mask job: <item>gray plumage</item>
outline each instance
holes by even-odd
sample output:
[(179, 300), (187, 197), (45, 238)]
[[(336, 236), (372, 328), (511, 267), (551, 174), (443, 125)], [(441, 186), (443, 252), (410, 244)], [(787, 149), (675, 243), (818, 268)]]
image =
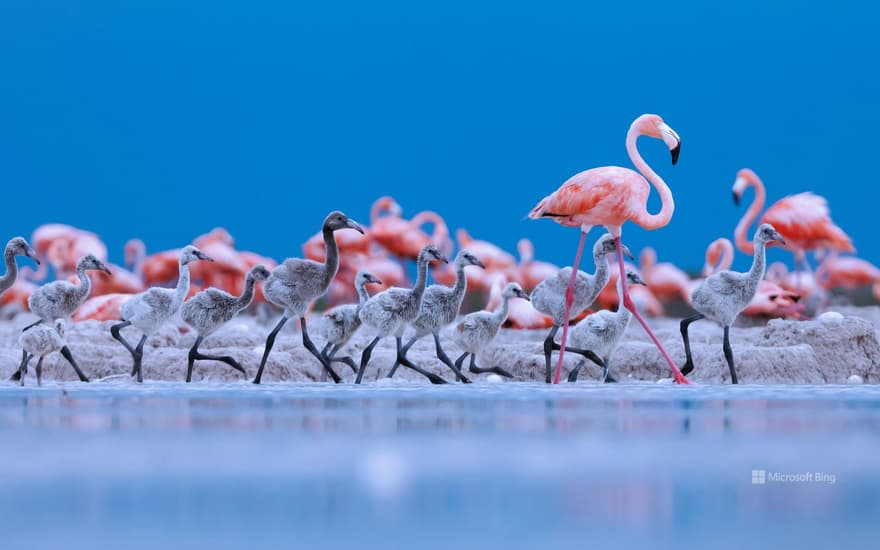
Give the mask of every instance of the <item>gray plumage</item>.
[(419, 313), (426, 286), (428, 263), (434, 259), (446, 260), (433, 245), (428, 245), (420, 251), (417, 261), (418, 276), (413, 288), (409, 289), (394, 287), (388, 289), (373, 296), (362, 306), (359, 316), (362, 323), (372, 329), (380, 336), (394, 336), (401, 337), (407, 325), (416, 319)]
[(419, 338), (425, 335), (434, 333), (453, 322), (458, 316), (467, 288), (467, 280), (464, 270), (465, 266), (476, 266), (486, 269), (481, 261), (468, 251), (463, 249), (458, 252), (455, 258), (454, 265), (456, 276), (455, 284), (451, 286), (436, 284), (427, 287), (423, 296), (418, 316), (412, 323), (415, 333), (414, 338)]
[(211, 288), (201, 291), (181, 305), (181, 315), (184, 321), (197, 330), (200, 336), (206, 337), (233, 318), (241, 311), (249, 306), (253, 299), (256, 281), (265, 281), (271, 272), (262, 264), (257, 264), (250, 269), (246, 275), (244, 289), (240, 296), (234, 296), (222, 290)]
[[(601, 310), (588, 316), (579, 323), (571, 328), (566, 349), (575, 348), (591, 352), (602, 361), (600, 365), (605, 369), (604, 377), (605, 381), (614, 381), (609, 377), (608, 362), (610, 357), (620, 342), (627, 329), (633, 314), (623, 306), (623, 287), (622, 282), (619, 277), (617, 282), (618, 302), (618, 311)], [(638, 274), (632, 271), (627, 271), (627, 282), (631, 285), (637, 284), (646, 285)], [(577, 373), (585, 362), (581, 362), (571, 374), (568, 380), (572, 381), (577, 378)]]
[(20, 370), (20, 384), (24, 385), (27, 364), (33, 356), (39, 357), (36, 369), (37, 383), (41, 386), (42, 363), (45, 356), (51, 353), (60, 351), (65, 347), (64, 330), (64, 320), (56, 319), (54, 323), (37, 325), (21, 333), (18, 340), (18, 344), (24, 351), (25, 355)]
[(752, 267), (748, 272), (721, 271), (707, 277), (691, 294), (692, 307), (701, 314), (726, 326), (731, 325), (739, 314), (755, 296), (760, 282), (764, 276), (766, 263), (765, 258), (766, 242), (783, 239), (770, 224), (762, 224), (754, 235), (755, 248)]
[(120, 309), (120, 318), (141, 330), (146, 336), (154, 333), (179, 310), (189, 290), (190, 284), (190, 273), (188, 264), (194, 261), (203, 259), (213, 261), (194, 246), (188, 245), (182, 249), (179, 255), (179, 276), (178, 283), (175, 288), (168, 288), (154, 287), (133, 296), (124, 303)]
[(307, 259), (295, 258), (287, 259), (272, 271), (264, 286), (264, 295), (269, 302), (285, 309), (285, 318), (301, 318), (311, 304), (326, 292), (339, 268), (339, 251), (333, 232), (345, 228), (354, 228), (362, 232), (361, 228), (341, 212), (335, 211), (327, 216), (322, 226), (322, 230), (326, 253), (326, 260), (322, 263)]
[(333, 211), (323, 220), (322, 231), (326, 254), (325, 261), (321, 263), (306, 259), (287, 259), (272, 271), (263, 288), (263, 292), (267, 301), (285, 309), (284, 313), (279, 321), (267, 337), (262, 358), (253, 382), (259, 385), (269, 355), (279, 332), (290, 318), (299, 318), (300, 322), (303, 345), (321, 364), (325, 372), (337, 383), (340, 379), (331, 367), (328, 359), (318, 351), (308, 334), (305, 313), (311, 304), (326, 292), (338, 270), (339, 264), (339, 251), (334, 235), (334, 231), (346, 228), (352, 228), (364, 235), (364, 229), (340, 211)]
[(38, 264), (40, 263), (36, 253), (23, 237), (14, 237), (8, 241), (4, 253), (6, 272), (0, 279), (0, 295), (14, 284), (18, 274), (18, 270), (15, 260), (15, 256), (23, 256), (32, 258)]
[(681, 321), (680, 326), (686, 357), (686, 361), (681, 371), (685, 376), (695, 369), (689, 341), (688, 328), (691, 323), (707, 317), (718, 322), (723, 326), (723, 350), (729, 369), (732, 383), (737, 384), (733, 353), (729, 338), (729, 329), (739, 314), (755, 296), (760, 282), (764, 276), (766, 263), (765, 256), (767, 242), (778, 241), (784, 245), (785, 241), (772, 225), (764, 223), (759, 226), (754, 237), (754, 250), (753, 263), (749, 272), (721, 271), (707, 277), (691, 294), (691, 305), (698, 313)]
[(494, 312), (481, 311), (466, 315), (455, 327), (453, 333), (453, 338), (456, 344), (466, 352), (475, 355), (479, 354), (496, 336), (502, 324), (507, 318), (509, 311), (509, 299), (516, 297), (529, 299), (518, 283), (513, 282), (507, 284), (503, 290), (501, 303)]
[(38, 288), (28, 299), (29, 310), (45, 322), (51, 322), (57, 319), (68, 319), (89, 296), (91, 289), (91, 282), (86, 270), (100, 270), (110, 274), (110, 270), (92, 254), (88, 254), (79, 260), (76, 267), (76, 274), (80, 281), (78, 285), (62, 280), (52, 282)]
[(357, 274), (355, 280), (355, 286), (358, 296), (358, 304), (345, 304), (334, 307), (325, 314), (324, 332), (328, 343), (341, 348), (348, 341), (361, 325), (359, 314), (363, 305), (370, 297), (365, 285), (371, 283), (381, 284), (382, 282), (366, 271), (361, 270)]
[[(596, 270), (592, 275), (579, 270), (576, 277), (570, 316), (574, 318), (592, 304), (609, 280), (609, 266), (607, 254), (616, 252), (615, 239), (609, 234), (605, 234), (598, 239), (593, 248), (593, 254)], [(560, 326), (564, 323), (565, 301), (565, 294), (571, 278), (571, 267), (564, 267), (556, 275), (547, 278), (536, 286), (530, 296), (533, 307), (538, 311), (552, 318), (554, 326)]]

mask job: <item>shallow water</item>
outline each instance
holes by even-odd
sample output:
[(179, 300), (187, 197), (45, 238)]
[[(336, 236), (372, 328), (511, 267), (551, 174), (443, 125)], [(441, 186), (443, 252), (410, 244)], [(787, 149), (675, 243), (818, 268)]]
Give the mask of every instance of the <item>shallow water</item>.
[[(0, 512), (4, 548), (61, 546), (192, 547), (468, 547), (538, 548), (589, 545), (738, 548), (755, 546), (864, 547), (876, 541), (880, 494), (880, 388), (874, 386), (708, 386), (684, 388), (650, 384), (548, 386), (533, 384), (332, 386), (326, 384), (210, 385), (102, 383), (0, 388)], [(765, 470), (765, 484), (753, 484), (753, 470)], [(801, 481), (782, 481), (773, 474), (802, 474)]]

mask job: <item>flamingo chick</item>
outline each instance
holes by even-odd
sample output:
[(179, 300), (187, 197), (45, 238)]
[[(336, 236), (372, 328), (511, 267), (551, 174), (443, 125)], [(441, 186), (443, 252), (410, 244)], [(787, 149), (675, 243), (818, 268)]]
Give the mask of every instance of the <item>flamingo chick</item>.
[(491, 372), (505, 377), (512, 378), (512, 374), (500, 367), (493, 367), (481, 368), (476, 365), (476, 357), (497, 335), (509, 312), (509, 300), (515, 297), (529, 301), (529, 297), (522, 289), (519, 283), (513, 282), (507, 284), (502, 292), (502, 300), (500, 306), (493, 312), (479, 311), (467, 315), (454, 327), (453, 338), (456, 344), (465, 351), (455, 362), (456, 367), (460, 370), (465, 358), (470, 355), (469, 371), (476, 374)]
[[(403, 348), (404, 357), (411, 346), (419, 339), (428, 334), (433, 334), (436, 356), (453, 371), (460, 382), (469, 383), (469, 381), (454, 364), (442, 349), (439, 334), (442, 329), (452, 323), (458, 316), (467, 288), (467, 280), (464, 269), (467, 266), (475, 266), (485, 269), (485, 265), (475, 256), (466, 249), (462, 249), (457, 253), (454, 263), (456, 277), (454, 286), (450, 287), (442, 284), (435, 284), (428, 287), (424, 294), (418, 316), (412, 323), (416, 333)], [(396, 363), (387, 376), (392, 377), (397, 367)]]
[[(38, 386), (41, 386), (42, 364), (45, 356), (53, 352), (62, 350), (66, 346), (64, 338), (64, 320), (56, 319), (54, 323), (36, 326), (20, 334), (18, 342), (24, 351), (23, 358), (19, 370), (20, 385), (24, 386), (28, 363), (35, 355), (39, 358), (35, 369)], [(71, 363), (81, 380), (85, 377), (75, 363)]]
[[(615, 166), (601, 167), (584, 171), (570, 178), (558, 190), (541, 200), (529, 214), (530, 219), (549, 218), (562, 225), (581, 228), (581, 235), (566, 296), (566, 309), (563, 326), (562, 343), (554, 383), (558, 383), (561, 372), (577, 270), (587, 233), (595, 225), (603, 225), (618, 242), (618, 255), (619, 277), (623, 280), (624, 306), (632, 312), (663, 356), (672, 371), (677, 383), (684, 384), (688, 383), (638, 311), (627, 289), (620, 243), (622, 224), (630, 220), (647, 229), (655, 229), (668, 225), (674, 212), (674, 203), (671, 190), (659, 175), (651, 169), (638, 152), (636, 142), (640, 135), (663, 140), (671, 152), (672, 164), (676, 164), (680, 151), (681, 139), (658, 115), (646, 114), (638, 117), (631, 125), (626, 137), (626, 147), (631, 160), (639, 172)], [(656, 214), (648, 213), (647, 202), (650, 191), (649, 181), (658, 190), (661, 200), (661, 210)]]
[[(554, 339), (559, 327), (566, 323), (566, 314), (575, 317), (592, 304), (609, 280), (609, 264), (607, 254), (617, 252), (617, 241), (611, 234), (605, 234), (598, 239), (593, 248), (593, 258), (596, 271), (592, 276), (579, 270), (574, 278), (573, 297), (572, 303), (567, 303), (566, 294), (572, 280), (571, 267), (562, 268), (556, 275), (547, 278), (536, 286), (531, 295), (531, 302), (535, 309), (553, 319), (553, 325), (544, 341), (545, 369), (545, 382), (551, 384), (551, 350), (560, 348), (554, 346)], [(632, 254), (625, 246), (621, 245), (624, 254), (632, 259)]]
[(198, 348), (204, 338), (208, 336), (234, 317), (242, 310), (248, 307), (254, 298), (256, 281), (265, 281), (271, 273), (263, 264), (257, 264), (246, 273), (244, 290), (240, 296), (235, 296), (216, 288), (209, 288), (198, 293), (181, 305), (181, 315), (184, 321), (196, 329), (198, 335), (188, 354), (188, 361), (186, 383), (190, 383), (195, 360), (212, 360), (226, 363), (243, 374), (247, 375), (246, 371), (236, 360), (229, 356), (211, 356), (200, 353)]
[[(178, 258), (179, 278), (176, 288), (167, 288), (153, 287), (141, 293), (134, 295), (122, 304), (120, 311), (121, 322), (112, 326), (110, 330), (112, 337), (121, 343), (131, 354), (133, 358), (132, 375), (137, 375), (137, 382), (143, 382), (142, 362), (144, 345), (148, 337), (153, 334), (179, 310), (190, 288), (190, 263), (199, 260), (214, 261), (194, 246), (188, 245), (181, 250)], [(137, 345), (133, 347), (119, 332), (130, 324), (141, 330), (143, 334)]]
[(368, 272), (360, 269), (355, 278), (355, 286), (358, 297), (358, 304), (344, 304), (333, 308), (325, 314), (325, 334), (327, 343), (321, 352), (328, 362), (342, 362), (346, 364), (357, 374), (358, 367), (349, 356), (338, 358), (334, 356), (339, 349), (348, 342), (361, 325), (361, 321), (359, 315), (362, 307), (370, 297), (366, 289), (366, 284), (383, 284), (383, 282)]
[[(569, 374), (568, 382), (575, 382), (581, 369), (588, 359), (603, 368), (603, 382), (617, 382), (610, 374), (609, 358), (620, 342), (628, 326), (632, 316), (628, 309), (619, 305), (617, 311), (602, 310), (588, 316), (573, 328), (571, 334), (571, 341), (574, 347), (568, 347), (568, 351), (579, 354), (585, 357)], [(645, 281), (635, 272), (627, 270), (627, 282), (631, 285), (646, 285)], [(618, 305), (623, 303), (623, 287), (621, 282), (618, 278), (617, 288), (619, 298)], [(558, 345), (554, 344), (554, 349), (558, 349)]]
[(681, 321), (680, 327), (687, 360), (681, 370), (685, 375), (693, 371), (694, 365), (688, 335), (688, 327), (692, 322), (705, 318), (717, 321), (723, 326), (723, 351), (729, 367), (732, 384), (738, 384), (732, 351), (729, 340), (729, 329), (741, 311), (745, 309), (754, 297), (765, 272), (765, 251), (767, 244), (776, 241), (785, 246), (785, 239), (769, 224), (761, 224), (754, 235), (755, 250), (751, 269), (744, 273), (726, 270), (720, 271), (707, 277), (691, 294), (691, 305), (698, 313)]
[(412, 289), (393, 287), (373, 296), (363, 305), (359, 314), (362, 323), (374, 331), (377, 335), (363, 351), (355, 383), (360, 383), (374, 348), (383, 336), (395, 335), (397, 354), (395, 364), (400, 364), (418, 372), (435, 384), (446, 383), (442, 378), (415, 365), (404, 356), (402, 346), (402, 335), (407, 325), (416, 319), (419, 314), (426, 287), (428, 262), (435, 259), (445, 262), (449, 262), (437, 249), (434, 245), (426, 245), (417, 256), (417, 281)]
[(347, 228), (354, 229), (364, 235), (364, 229), (358, 224), (340, 211), (333, 211), (323, 220), (322, 231), (326, 253), (324, 263), (308, 259), (290, 258), (272, 270), (264, 285), (263, 293), (269, 302), (285, 309), (282, 318), (268, 336), (258, 371), (253, 381), (254, 385), (260, 383), (265, 365), (278, 333), (290, 318), (299, 318), (301, 327), (303, 345), (320, 363), (336, 383), (341, 379), (332, 369), (329, 362), (317, 349), (308, 335), (305, 315), (315, 300), (325, 294), (337, 273), (339, 266), (339, 249), (334, 235), (336, 231)]

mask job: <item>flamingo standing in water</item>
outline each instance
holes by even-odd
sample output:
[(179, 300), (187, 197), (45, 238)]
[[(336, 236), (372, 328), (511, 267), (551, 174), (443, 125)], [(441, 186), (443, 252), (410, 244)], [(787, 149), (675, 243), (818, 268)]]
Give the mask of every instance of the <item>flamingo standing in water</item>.
[[(661, 177), (654, 172), (639, 154), (636, 144), (637, 138), (643, 135), (663, 140), (671, 152), (673, 166), (677, 162), (681, 144), (678, 134), (657, 115), (646, 114), (638, 117), (631, 125), (626, 138), (626, 147), (631, 160), (639, 172), (616, 166), (599, 167), (580, 172), (568, 180), (556, 191), (542, 200), (529, 214), (530, 219), (550, 218), (562, 225), (581, 228), (581, 235), (566, 296), (566, 308), (561, 345), (554, 383), (559, 382), (567, 336), (575, 279), (587, 233), (595, 225), (603, 225), (617, 242), (618, 266), (623, 287), (624, 305), (640, 323), (660, 351), (678, 383), (688, 383), (638, 311), (628, 291), (622, 253), (621, 232), (623, 223), (630, 220), (647, 229), (655, 229), (668, 225), (674, 211), (674, 203), (671, 191)], [(661, 211), (651, 215), (646, 208), (650, 189), (649, 180), (657, 189), (661, 198)]]
[[(832, 221), (826, 199), (809, 191), (782, 198), (767, 209), (760, 218), (759, 223), (768, 223), (774, 226), (787, 243), (784, 247), (794, 253), (796, 270), (799, 274), (801, 264), (805, 264), (809, 272), (805, 254), (809, 250), (824, 249), (831, 249), (849, 253), (855, 251), (850, 237)], [(754, 171), (746, 168), (740, 170), (737, 174), (733, 189), (734, 202), (738, 204), (742, 195), (748, 187), (755, 187), (755, 198), (735, 229), (735, 240), (737, 248), (747, 254), (754, 254), (754, 242), (747, 240), (746, 233), (764, 206), (766, 193), (764, 184)]]

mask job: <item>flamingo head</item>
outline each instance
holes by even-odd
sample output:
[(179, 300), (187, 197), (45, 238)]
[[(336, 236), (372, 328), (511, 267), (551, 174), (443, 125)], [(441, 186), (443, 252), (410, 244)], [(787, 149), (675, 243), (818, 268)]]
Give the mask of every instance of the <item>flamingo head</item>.
[(40, 263), (37, 253), (27, 242), (24, 238), (19, 236), (11, 239), (7, 244), (6, 251), (11, 253), (15, 256), (25, 256), (31, 258), (39, 265)]
[(368, 272), (363, 270), (362, 270), (357, 273), (355, 282), (356, 286), (360, 286), (371, 283), (376, 284), (383, 284), (383, 282), (379, 279)]
[(672, 164), (675, 165), (679, 157), (681, 146), (681, 138), (671, 127), (667, 125), (659, 115), (653, 114), (643, 114), (634, 121), (633, 125), (640, 134), (658, 139), (662, 139), (670, 150), (672, 158)]
[(626, 273), (627, 281), (627, 285), (638, 285), (647, 286), (647, 284), (637, 272), (628, 270)]
[(465, 266), (471, 265), (479, 267), (485, 270), (485, 265), (474, 255), (470, 252), (462, 248), (458, 253), (456, 257), (456, 263)]
[[(607, 233), (600, 237), (594, 246), (594, 257), (599, 258), (607, 254), (617, 252), (616, 241), (612, 235)], [(630, 250), (624, 245), (622, 245), (622, 253), (629, 259), (634, 261), (634, 257)]]
[(434, 245), (429, 244), (424, 247), (421, 251), (419, 255), (419, 260), (426, 258), (429, 262), (434, 259), (438, 260), (444, 263), (448, 263), (448, 259), (442, 254), (438, 250)]
[(204, 260), (213, 262), (213, 259), (205, 254), (195, 246), (191, 245), (188, 245), (181, 250), (179, 258), (181, 265), (187, 265), (193, 261)]
[(517, 297), (525, 300), (530, 301), (529, 297), (523, 290), (519, 283), (513, 282), (507, 284), (502, 292), (502, 296), (508, 298)]
[(754, 185), (758, 178), (754, 171), (747, 168), (743, 168), (738, 171), (736, 177), (732, 190), (734, 203), (738, 205), (742, 195), (749, 186)]
[(261, 264), (256, 264), (248, 271), (248, 276), (258, 281), (265, 281), (270, 275), (270, 271), (265, 265)]
[(777, 242), (782, 245), (786, 244), (784, 239), (775, 229), (771, 224), (764, 223), (760, 225), (756, 232), (754, 239), (755, 242), (761, 242), (766, 243)]
[(350, 228), (364, 234), (364, 230), (360, 225), (340, 211), (332, 211), (325, 219), (323, 225), (324, 228), (333, 231), (346, 228)]
[(79, 260), (78, 265), (80, 268), (88, 270), (99, 270), (109, 275), (111, 272), (109, 268), (105, 264), (99, 260), (92, 254), (88, 254)]

